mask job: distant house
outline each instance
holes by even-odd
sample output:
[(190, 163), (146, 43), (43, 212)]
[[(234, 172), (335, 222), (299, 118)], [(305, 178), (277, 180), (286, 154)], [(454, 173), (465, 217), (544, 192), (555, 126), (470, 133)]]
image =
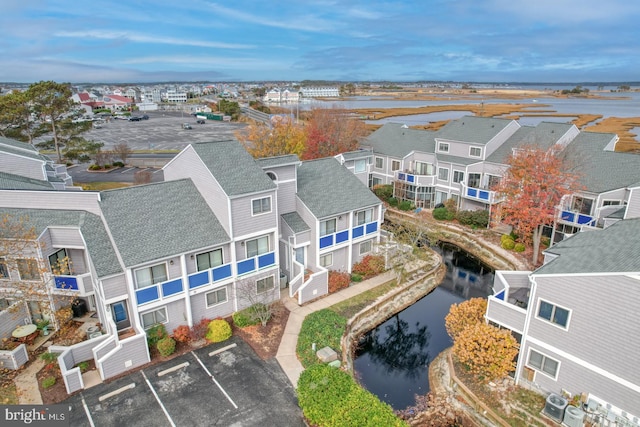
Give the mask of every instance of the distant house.
[(338, 87), (302, 87), (300, 90), (301, 96), (305, 98), (339, 97), (340, 96)]
[(113, 111), (118, 110), (125, 110), (130, 108), (133, 104), (133, 100), (129, 98), (115, 94), (103, 95), (103, 101), (104, 107), (109, 109)]

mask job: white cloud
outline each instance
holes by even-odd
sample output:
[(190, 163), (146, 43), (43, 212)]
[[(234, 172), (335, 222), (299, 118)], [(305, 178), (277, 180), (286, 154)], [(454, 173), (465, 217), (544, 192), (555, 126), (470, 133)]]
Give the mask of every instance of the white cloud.
[(231, 49), (250, 49), (256, 47), (252, 45), (199, 40), (190, 38), (177, 38), (140, 34), (126, 31), (108, 30), (92, 30), (88, 31), (60, 31), (53, 34), (57, 37), (78, 38), (90, 38), (108, 40), (126, 40), (138, 43), (163, 44), (214, 48)]

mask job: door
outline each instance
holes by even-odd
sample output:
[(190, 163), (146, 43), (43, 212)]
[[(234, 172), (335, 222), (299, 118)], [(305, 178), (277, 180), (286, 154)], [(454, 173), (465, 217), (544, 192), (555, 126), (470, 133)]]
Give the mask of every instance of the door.
[(125, 300), (111, 304), (111, 311), (112, 317), (116, 325), (117, 330), (120, 330), (131, 327), (130, 321), (128, 317), (127, 305)]

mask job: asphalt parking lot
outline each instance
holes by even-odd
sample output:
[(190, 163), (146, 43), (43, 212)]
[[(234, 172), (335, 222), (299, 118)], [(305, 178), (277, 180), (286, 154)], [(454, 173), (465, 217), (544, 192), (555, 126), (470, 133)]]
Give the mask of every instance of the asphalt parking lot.
[(171, 426), (264, 426), (301, 427), (305, 426), (292, 386), (275, 360), (262, 361), (245, 342), (236, 337), (222, 343), (215, 344), (190, 352), (164, 363), (135, 372), (107, 384), (102, 384), (81, 392), (64, 402), (71, 406), (70, 426), (120, 426), (153, 427), (166, 425)]
[[(149, 116), (149, 120), (131, 121), (112, 118), (109, 122), (101, 123), (101, 129), (93, 128), (83, 135), (88, 139), (104, 143), (104, 150), (110, 150), (116, 144), (127, 143), (132, 150), (179, 150), (194, 142), (203, 142), (235, 138), (235, 132), (247, 126), (241, 123), (208, 120), (203, 124), (196, 124), (196, 117), (186, 113), (154, 111), (147, 112), (137, 112), (133, 115), (141, 116), (145, 114)], [(187, 123), (191, 124), (191, 129), (183, 129), (182, 123)]]
[[(158, 167), (151, 168), (139, 167), (130, 167), (118, 168), (100, 172), (88, 171), (88, 167), (92, 164), (90, 163), (76, 165), (67, 169), (67, 171), (72, 178), (74, 183), (107, 182), (120, 182), (133, 183), (135, 172), (146, 170), (151, 171), (151, 182), (163, 182), (163, 171)], [(171, 154), (162, 161), (163, 157), (158, 156), (158, 161), (163, 164), (175, 155)]]

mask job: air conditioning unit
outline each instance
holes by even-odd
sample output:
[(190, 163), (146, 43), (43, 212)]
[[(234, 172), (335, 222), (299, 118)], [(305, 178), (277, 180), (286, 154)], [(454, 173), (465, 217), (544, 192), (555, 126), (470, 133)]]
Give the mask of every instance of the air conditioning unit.
[(564, 411), (568, 404), (568, 400), (559, 395), (552, 393), (547, 397), (543, 413), (559, 423), (563, 422)]
[(564, 415), (563, 424), (569, 427), (583, 427), (585, 414), (582, 409), (570, 405), (566, 407)]

